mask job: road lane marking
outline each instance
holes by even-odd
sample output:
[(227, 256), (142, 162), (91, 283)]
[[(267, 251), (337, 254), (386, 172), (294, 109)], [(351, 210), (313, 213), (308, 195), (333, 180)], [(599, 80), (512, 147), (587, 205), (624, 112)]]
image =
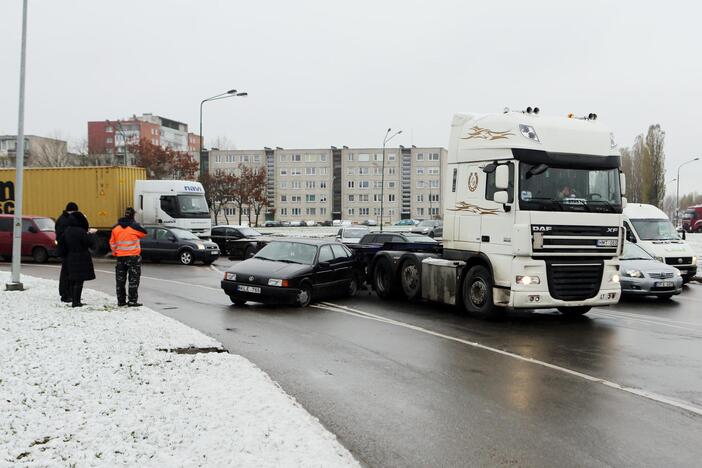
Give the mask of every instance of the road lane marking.
[(345, 306), (326, 302), (311, 306), (319, 308), (392, 325), (405, 328), (433, 336), (456, 342), (525, 362), (537, 365), (608, 387), (693, 413), (702, 417), (702, 408), (691, 403), (677, 400), (638, 388), (630, 387), (611, 381), (557, 365), (511, 352), (445, 334), (407, 323), (373, 314)]
[[(696, 327), (702, 327), (702, 324), (696, 324), (689, 322), (681, 322), (669, 320), (652, 319), (643, 315), (633, 314), (629, 315), (621, 314), (618, 312), (606, 312), (593, 311), (590, 315), (597, 315), (608, 318), (626, 321), (627, 320), (637, 322), (647, 323), (659, 326), (665, 326), (694, 333), (701, 333), (702, 329)], [(682, 326), (686, 324), (693, 325), (691, 326)], [(632, 315), (639, 315), (635, 317)]]

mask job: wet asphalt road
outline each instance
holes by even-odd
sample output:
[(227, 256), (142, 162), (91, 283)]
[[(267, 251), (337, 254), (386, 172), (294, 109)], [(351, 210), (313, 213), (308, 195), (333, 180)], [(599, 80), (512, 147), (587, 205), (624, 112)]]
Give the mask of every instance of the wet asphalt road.
[[(140, 292), (144, 304), (219, 339), (230, 352), (243, 355), (258, 365), (325, 425), (363, 463), (374, 466), (699, 466), (702, 456), (702, 285), (692, 284), (671, 301), (641, 300), (623, 302), (614, 307), (597, 309), (579, 320), (567, 320), (555, 312), (511, 313), (500, 322), (485, 322), (466, 317), (451, 308), (422, 303), (385, 302), (365, 292), (353, 299), (337, 299), (306, 309), (254, 306), (235, 308), (219, 289), (220, 272), (205, 266), (186, 267), (163, 264), (145, 264)], [(97, 260), (98, 279), (86, 286), (113, 294), (112, 262)], [(56, 279), (58, 265), (38, 266), (25, 264), (24, 273)], [(218, 268), (223, 269), (229, 261), (219, 260)]]

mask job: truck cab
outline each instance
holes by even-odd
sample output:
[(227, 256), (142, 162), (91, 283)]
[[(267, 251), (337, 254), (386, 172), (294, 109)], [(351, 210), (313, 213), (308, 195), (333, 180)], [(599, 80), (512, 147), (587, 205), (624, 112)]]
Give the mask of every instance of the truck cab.
[(468, 312), (480, 316), (490, 316), (503, 307), (534, 309), (539, 308), (557, 308), (564, 314), (581, 315), (592, 307), (614, 304), (621, 298), (617, 260), (622, 248), (622, 210), (626, 203), (624, 178), (620, 171), (620, 157), (611, 133), (597, 121), (594, 114), (579, 118), (571, 116), (549, 117), (539, 115), (538, 108), (523, 111), (484, 115), (459, 113), (453, 117), (443, 190), (445, 203), (442, 257), (425, 260), (422, 266), (422, 298), (451, 303), (462, 303)]
[(702, 233), (702, 205), (689, 206), (682, 217), (682, 227), (684, 231), (691, 233)]
[(680, 271), (684, 283), (689, 282), (697, 273), (697, 257), (691, 246), (680, 236), (668, 217), (663, 211), (653, 205), (636, 203), (631, 203), (624, 210), (625, 217), (624, 222), (627, 240), (638, 245), (659, 261), (675, 267)]
[(173, 180), (136, 180), (134, 191), (134, 206), (137, 212), (136, 218), (139, 223), (153, 225), (160, 224), (170, 227), (175, 227), (187, 230), (192, 232), (201, 238), (209, 238), (211, 234), (211, 220), (203, 186), (200, 182)]

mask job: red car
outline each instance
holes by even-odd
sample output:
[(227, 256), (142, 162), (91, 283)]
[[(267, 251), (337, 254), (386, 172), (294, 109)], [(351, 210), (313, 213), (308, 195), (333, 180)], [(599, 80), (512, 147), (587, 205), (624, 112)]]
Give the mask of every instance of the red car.
[[(23, 216), (22, 221), (22, 256), (30, 256), (38, 263), (45, 263), (50, 257), (55, 256), (56, 246), (55, 224), (53, 219), (39, 216)], [(12, 255), (13, 233), (13, 215), (3, 215), (0, 215), (0, 257), (6, 260), (10, 260)]]
[(702, 205), (689, 206), (682, 217), (682, 225), (683, 229), (687, 232), (702, 232)]

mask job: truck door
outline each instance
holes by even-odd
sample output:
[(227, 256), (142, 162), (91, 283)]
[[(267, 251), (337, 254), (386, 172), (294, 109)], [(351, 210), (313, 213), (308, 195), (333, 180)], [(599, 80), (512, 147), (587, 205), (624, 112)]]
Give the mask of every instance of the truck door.
[[(449, 216), (453, 215), (453, 242), (450, 243), (452, 248), (473, 251), (478, 251), (480, 246), (482, 215), (485, 209), (484, 191), (485, 187), (485, 175), (480, 165), (476, 164), (463, 163), (458, 165), (455, 205), (453, 208), (448, 207), (451, 211)], [(447, 233), (443, 233), (445, 239)]]
[(498, 190), (495, 184), (495, 172), (485, 174), (485, 207), (490, 210), (492, 214), (486, 214), (482, 217), (481, 232), (481, 251), (489, 255), (491, 259), (496, 282), (506, 282), (510, 280), (511, 268), (511, 263), (513, 255), (512, 240), (512, 234), (516, 210), (512, 209), (514, 202), (514, 191), (515, 165), (511, 162), (507, 162), (509, 173), (508, 202), (504, 205), (494, 201), (494, 195)]

